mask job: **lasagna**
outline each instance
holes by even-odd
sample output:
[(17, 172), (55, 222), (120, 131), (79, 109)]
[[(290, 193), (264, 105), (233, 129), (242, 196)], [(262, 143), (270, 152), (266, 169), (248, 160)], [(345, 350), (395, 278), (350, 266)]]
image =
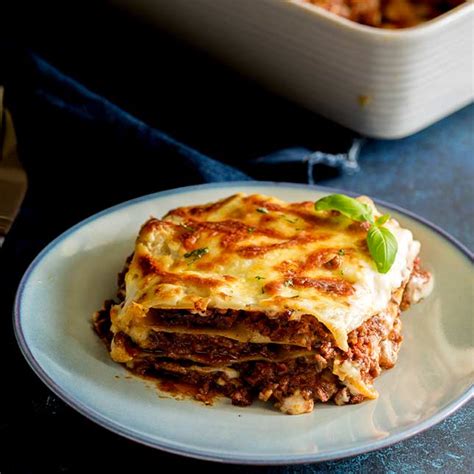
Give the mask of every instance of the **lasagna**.
[[(390, 271), (378, 273), (367, 246), (368, 222), (356, 222), (336, 211), (316, 211), (313, 202), (288, 203), (270, 196), (237, 194), (213, 203), (173, 209), (162, 219), (151, 218), (141, 228), (133, 252), (119, 276), (117, 301), (108, 301), (94, 316), (94, 329), (106, 343), (112, 359), (137, 374), (171, 382), (176, 390), (191, 389), (195, 398), (209, 404), (217, 394), (229, 397), (234, 405), (247, 406), (257, 399), (272, 403), (285, 414), (311, 413), (316, 402), (355, 403), (378, 397), (373, 381), (383, 370), (394, 366), (402, 340), (400, 311), (428, 294), (432, 281), (429, 274), (421, 270), (418, 256), (420, 245), (409, 230), (402, 228), (396, 220), (390, 219), (384, 224), (396, 238), (398, 249)], [(377, 216), (381, 215), (368, 197), (358, 197)]]
[(463, 3), (466, 0), (304, 0), (340, 16), (362, 24), (376, 27), (396, 29), (401, 28), (412, 27), (432, 19)]

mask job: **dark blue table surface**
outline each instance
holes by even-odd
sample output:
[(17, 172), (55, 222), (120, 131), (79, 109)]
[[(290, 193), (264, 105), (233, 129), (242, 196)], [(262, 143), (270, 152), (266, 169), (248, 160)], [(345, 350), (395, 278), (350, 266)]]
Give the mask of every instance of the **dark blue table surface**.
[[(27, 46), (31, 46), (54, 64), (148, 123), (161, 127), (181, 140), (211, 156), (236, 162), (241, 158), (258, 156), (283, 146), (300, 145), (315, 148), (322, 146), (328, 149), (344, 147), (347, 140), (346, 131), (270, 95), (232, 73), (221, 69), (210, 61), (148, 28), (133, 24), (131, 20), (102, 7), (96, 11), (85, 9), (64, 11), (61, 23), (52, 21), (47, 15), (56, 3), (46, 1), (30, 12), (29, 21), (15, 14), (5, 23)], [(261, 467), (225, 466), (168, 455), (134, 443), (106, 431), (72, 411), (48, 391), (31, 375), (32, 397), (21, 395), (22, 405), (30, 407), (33, 415), (27, 418), (21, 416), (21, 412), (7, 413), (6, 424), (0, 418), (0, 433), (6, 434), (1, 445), (7, 447), (0, 457), (0, 471), (4, 473), (1, 458), (8, 459), (7, 466), (16, 472), (85, 472), (93, 456), (95, 465), (119, 470), (130, 465), (136, 472), (148, 469), (204, 469), (208, 472), (253, 473), (379, 472), (473, 472), (474, 403), (470, 402), (443, 422), (421, 434), (385, 449), (344, 460), (301, 466)], [(470, 248), (474, 248), (473, 210), (474, 196), (474, 106), (470, 106), (414, 136), (396, 141), (368, 141), (363, 148), (360, 159), (361, 171), (352, 175), (322, 174), (318, 184), (330, 186), (365, 194), (398, 204), (436, 223)], [(42, 447), (33, 456), (13, 454), (14, 445), (21, 442)], [(48, 41), (39, 33), (47, 28), (55, 32), (54, 38)], [(87, 35), (83, 35), (85, 22), (88, 26)]]

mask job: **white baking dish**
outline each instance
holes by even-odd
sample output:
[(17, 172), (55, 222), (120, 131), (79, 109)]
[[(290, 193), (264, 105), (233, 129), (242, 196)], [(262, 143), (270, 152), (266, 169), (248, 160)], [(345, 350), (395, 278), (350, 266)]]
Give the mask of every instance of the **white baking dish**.
[(115, 0), (135, 10), (143, 12), (150, 20), (176, 33), (279, 94), (364, 135), (381, 138), (400, 138), (414, 133), (470, 103), (474, 98), (473, 75), (473, 48), (474, 6), (472, 0), (437, 18), (419, 26), (400, 30), (387, 30), (364, 26), (336, 16), (301, 0), (133, 0)]

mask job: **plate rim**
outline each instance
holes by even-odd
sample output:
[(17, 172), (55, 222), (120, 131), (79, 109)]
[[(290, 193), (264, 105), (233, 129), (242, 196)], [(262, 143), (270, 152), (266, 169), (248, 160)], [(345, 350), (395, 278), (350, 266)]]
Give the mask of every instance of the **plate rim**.
[[(130, 440), (171, 453), (201, 460), (244, 465), (282, 465), (312, 463), (337, 460), (366, 453), (387, 447), (421, 433), (442, 421), (469, 401), (474, 395), (474, 389), (472, 385), (462, 394), (450, 403), (446, 405), (425, 421), (395, 433), (383, 439), (364, 442), (358, 446), (328, 453), (323, 452), (306, 455), (286, 456), (266, 456), (244, 459), (237, 454), (221, 455), (211, 453), (207, 450), (194, 448), (182, 449), (162, 441), (153, 440), (132, 428), (125, 427), (91, 408), (67, 392), (48, 375), (35, 358), (29, 347), (23, 332), (20, 309), (25, 289), (33, 270), (38, 266), (45, 256), (62, 241), (79, 229), (100, 218), (118, 210), (139, 203), (170, 195), (201, 190), (239, 186), (256, 187), (279, 187), (309, 189), (321, 192), (338, 193), (354, 196), (361, 194), (332, 187), (300, 183), (248, 180), (250, 181), (229, 181), (206, 183), (169, 189), (145, 195), (125, 201), (105, 209), (86, 218), (64, 231), (41, 250), (29, 265), (21, 278), (15, 297), (13, 311), (13, 323), (15, 338), (22, 354), (33, 371), (50, 390), (68, 405), (90, 420), (107, 429)], [(425, 218), (400, 206), (376, 198), (372, 198), (375, 203), (418, 221), (430, 230), (440, 235), (472, 262), (474, 261), (474, 255), (464, 244), (437, 225)]]

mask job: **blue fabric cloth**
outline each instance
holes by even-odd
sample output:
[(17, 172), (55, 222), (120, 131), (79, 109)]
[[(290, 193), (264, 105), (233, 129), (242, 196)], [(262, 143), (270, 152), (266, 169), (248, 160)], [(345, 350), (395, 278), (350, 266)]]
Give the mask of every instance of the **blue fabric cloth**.
[[(27, 55), (25, 63), (13, 70), (13, 74), (6, 78), (6, 98), (14, 116), (15, 123), (19, 123), (18, 129), (20, 145), (32, 132), (37, 139), (42, 138), (43, 144), (51, 151), (62, 152), (63, 156), (73, 152), (78, 142), (87, 143), (90, 153), (95, 154), (94, 149), (98, 147), (99, 131), (104, 131), (103, 139), (108, 141), (111, 148), (115, 146), (126, 147), (131, 165), (142, 148), (155, 152), (153, 167), (180, 168), (183, 181), (193, 181), (200, 180), (207, 182), (250, 179), (247, 175), (235, 168), (212, 159), (181, 143), (159, 130), (152, 128), (62, 73), (40, 58), (33, 55)], [(163, 174), (158, 173), (155, 177), (158, 186), (167, 184)], [(66, 127), (70, 121), (75, 121), (76, 127), (70, 128)], [(29, 159), (33, 159), (28, 152), (24, 156), (27, 165)], [(28, 74), (28, 80), (19, 77)], [(192, 177), (184, 173), (192, 171)], [(44, 136), (40, 137), (39, 131), (44, 132)], [(63, 140), (66, 135), (70, 140)], [(104, 156), (104, 163), (108, 159)]]

